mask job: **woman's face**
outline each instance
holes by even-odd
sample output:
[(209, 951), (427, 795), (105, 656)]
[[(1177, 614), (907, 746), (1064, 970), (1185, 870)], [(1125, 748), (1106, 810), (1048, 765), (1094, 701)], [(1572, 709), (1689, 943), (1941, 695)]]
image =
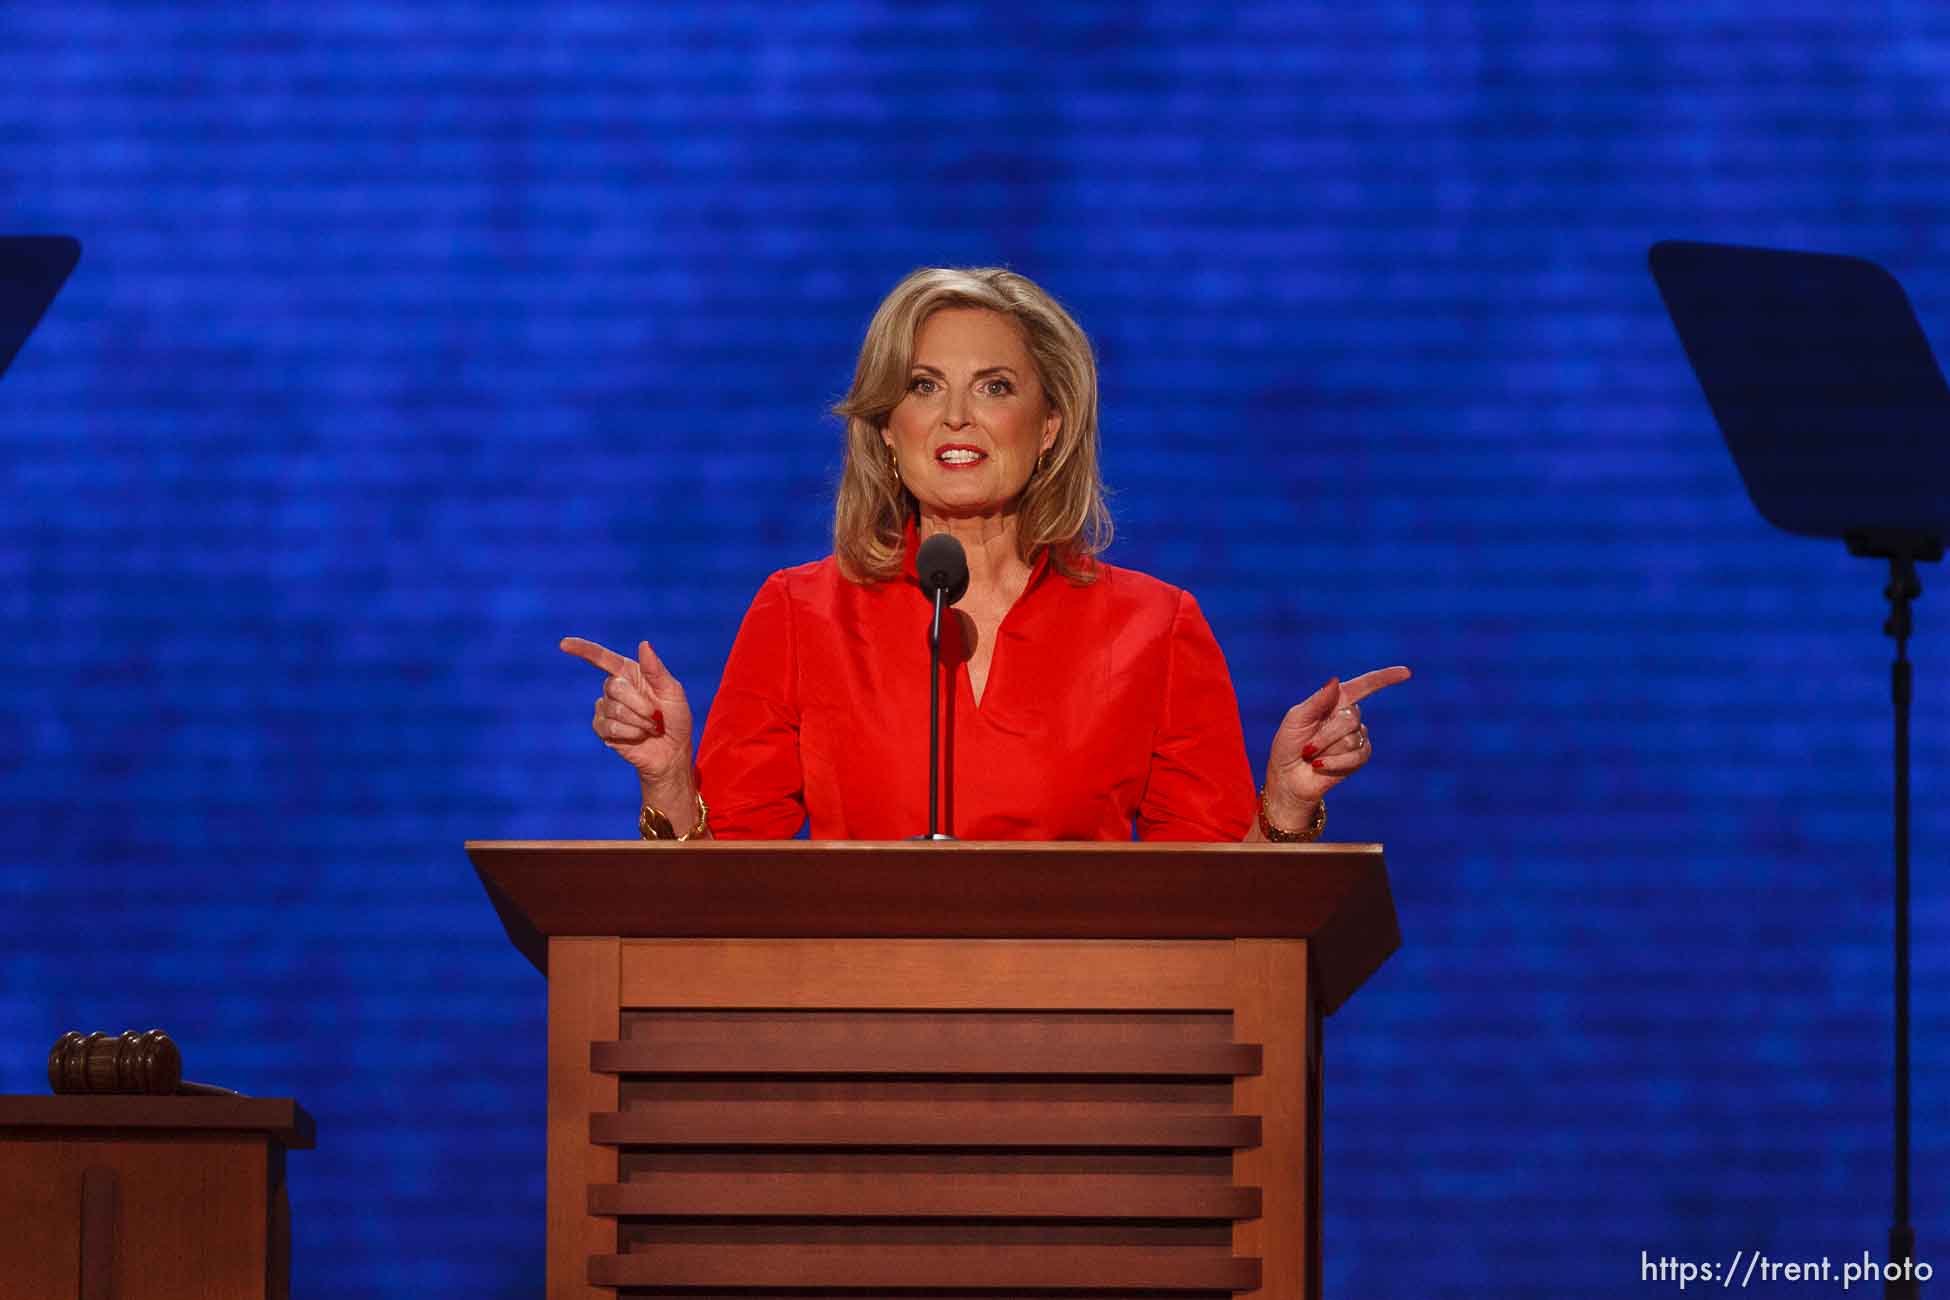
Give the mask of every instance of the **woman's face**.
[(947, 308), (932, 313), (916, 332), (905, 395), (890, 414), (884, 436), (897, 461), (902, 480), (926, 513), (938, 516), (978, 516), (1006, 512), (1021, 493), (1040, 454), (1054, 444), (1062, 417), (1049, 403), (1018, 326), (1000, 313), (978, 308)]

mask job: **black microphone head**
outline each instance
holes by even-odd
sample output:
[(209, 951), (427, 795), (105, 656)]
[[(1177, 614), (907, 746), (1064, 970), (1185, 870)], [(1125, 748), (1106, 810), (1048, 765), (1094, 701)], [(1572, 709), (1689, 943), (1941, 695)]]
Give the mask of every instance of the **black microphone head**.
[(916, 559), (917, 572), (922, 590), (931, 600), (937, 591), (944, 592), (944, 604), (953, 605), (965, 594), (969, 583), (969, 571), (965, 551), (960, 542), (951, 535), (939, 533), (927, 538), (920, 546)]

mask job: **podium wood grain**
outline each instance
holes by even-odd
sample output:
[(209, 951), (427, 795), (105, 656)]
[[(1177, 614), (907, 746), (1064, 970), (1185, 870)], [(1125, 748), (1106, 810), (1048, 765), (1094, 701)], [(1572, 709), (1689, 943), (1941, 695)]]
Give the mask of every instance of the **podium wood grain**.
[(617, 1108), (618, 1079), (589, 1070), (590, 1043), (617, 1038), (619, 1026), (619, 941), (613, 938), (553, 938), (549, 942), (548, 1083), (545, 1291), (550, 1300), (592, 1300), (608, 1293), (590, 1282), (588, 1260), (617, 1250), (616, 1220), (587, 1213), (588, 1187), (617, 1181), (616, 1150), (591, 1141), (589, 1115)]
[(0, 1296), (54, 1300), (283, 1300), (289, 1289), (289, 1212), (284, 1179), (286, 1148), (313, 1146), (312, 1119), (290, 1100), (200, 1097), (0, 1096)]
[(514, 942), (549, 977), (548, 1295), (738, 1294), (749, 1300), (818, 1295), (1126, 1293), (1303, 1300), (1320, 1295), (1320, 1024), (1400, 943), (1378, 846), (470, 843), (484, 887)]
[(1262, 1194), (1262, 1215), (1233, 1226), (1234, 1253), (1264, 1260), (1261, 1284), (1267, 1295), (1300, 1297), (1318, 1293), (1317, 1206), (1309, 1192), (1309, 1164), (1318, 1154), (1318, 1076), (1308, 1067), (1318, 1044), (1318, 1021), (1310, 999), (1306, 943), (1292, 940), (1237, 940), (1231, 945), (1235, 968), (1234, 1032), (1265, 1045), (1260, 1073), (1238, 1079), (1232, 1099), (1237, 1111), (1261, 1117), (1266, 1137), (1262, 1143), (1232, 1153), (1234, 1183), (1257, 1186)]

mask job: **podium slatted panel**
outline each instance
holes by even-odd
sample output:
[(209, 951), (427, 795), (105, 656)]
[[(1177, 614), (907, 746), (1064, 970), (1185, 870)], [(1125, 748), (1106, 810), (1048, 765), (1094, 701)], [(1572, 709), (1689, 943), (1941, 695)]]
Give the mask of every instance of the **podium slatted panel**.
[(773, 1170), (756, 1173), (664, 1171), (629, 1183), (591, 1187), (590, 1212), (601, 1215), (672, 1219), (764, 1217), (830, 1218), (1106, 1220), (1124, 1218), (1230, 1221), (1258, 1216), (1261, 1206), (1259, 1189), (1227, 1186), (1199, 1177), (1116, 1174), (1046, 1174), (1032, 1179), (1010, 1174), (962, 1172), (947, 1178), (940, 1173), (838, 1172), (787, 1172)]
[(598, 1145), (706, 1147), (756, 1146), (769, 1147), (1040, 1148), (1128, 1148), (1249, 1147), (1259, 1144), (1260, 1122), (1251, 1116), (1122, 1114), (1112, 1107), (1089, 1103), (1061, 1109), (1045, 1105), (946, 1101), (938, 1102), (865, 1101), (857, 1102), (752, 1102), (731, 1110), (715, 1102), (669, 1102), (649, 1104), (640, 1109), (592, 1116), (591, 1139)]
[(1211, 1010), (1231, 1007), (1234, 975), (1230, 942), (1155, 940), (663, 939), (624, 942), (620, 999), (624, 1007), (900, 1009), (1034, 1009), (1040, 1011), (1134, 1011)]
[(846, 1033), (851, 1025), (788, 1023), (766, 1026), (762, 1039), (722, 1025), (700, 1026), (688, 1038), (641, 1036), (630, 1042), (593, 1044), (591, 1065), (594, 1072), (611, 1074), (922, 1075), (1042, 1076), (1229, 1077), (1259, 1072), (1262, 1052), (1255, 1044), (1091, 1041), (1046, 1033), (996, 1032), (997, 1026), (971, 1026), (952, 1038), (915, 1040), (890, 1027), (866, 1026), (869, 1032)]
[(1259, 1285), (1259, 1261), (1111, 1248), (878, 1245), (869, 1250), (808, 1244), (773, 1246), (666, 1246), (592, 1260), (592, 1283), (639, 1288), (761, 1287), (766, 1288), (933, 1288), (950, 1285), (957, 1290), (1142, 1290), (1167, 1293), (1248, 1290)]
[(592, 1043), (591, 1068), (618, 1078), (619, 1110), (590, 1116), (591, 1141), (619, 1149), (619, 1182), (589, 1188), (589, 1213), (617, 1221), (618, 1254), (591, 1257), (589, 1281), (639, 1294), (724, 1288), (752, 1298), (779, 1293), (940, 1290), (1015, 1296), (1091, 1291), (1129, 1295), (1226, 1296), (1260, 1286), (1260, 1260), (1233, 1255), (1233, 1226), (1260, 1214), (1260, 1189), (1232, 1182), (1232, 1156), (1261, 1142), (1260, 1117), (1234, 1113), (1233, 1082), (1260, 1069), (1261, 1046), (1235, 1042), (1229, 1012), (745, 1009), (626, 1008), (619, 1041)]

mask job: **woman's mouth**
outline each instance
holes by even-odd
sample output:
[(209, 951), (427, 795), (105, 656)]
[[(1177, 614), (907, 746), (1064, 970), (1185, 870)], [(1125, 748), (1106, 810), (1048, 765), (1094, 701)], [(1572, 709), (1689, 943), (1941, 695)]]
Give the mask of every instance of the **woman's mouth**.
[(937, 463), (948, 469), (960, 469), (972, 467), (979, 464), (987, 459), (986, 453), (975, 447), (962, 445), (947, 445), (936, 450), (935, 457)]

